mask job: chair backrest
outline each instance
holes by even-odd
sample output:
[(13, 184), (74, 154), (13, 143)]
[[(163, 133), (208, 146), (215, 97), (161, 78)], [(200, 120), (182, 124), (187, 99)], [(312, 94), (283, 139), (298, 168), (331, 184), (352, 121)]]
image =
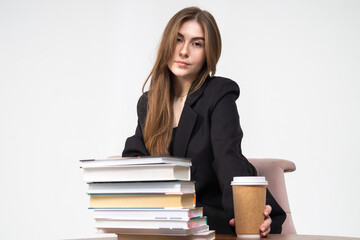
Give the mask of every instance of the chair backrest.
[(286, 213), (286, 219), (282, 227), (282, 234), (296, 234), (296, 230), (292, 218), (286, 188), (284, 174), (286, 172), (292, 172), (296, 170), (296, 166), (293, 162), (286, 160), (281, 159), (263, 158), (249, 158), (250, 163), (254, 165), (257, 170), (259, 176), (265, 176), (268, 182), (268, 188), (276, 200)]

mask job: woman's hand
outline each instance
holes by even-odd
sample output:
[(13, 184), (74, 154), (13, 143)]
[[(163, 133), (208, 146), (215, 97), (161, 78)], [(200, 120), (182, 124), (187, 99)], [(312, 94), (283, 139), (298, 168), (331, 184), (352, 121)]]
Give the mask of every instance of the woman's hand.
[(269, 233), (271, 228), (270, 227), (272, 220), (269, 215), (270, 215), (271, 211), (272, 211), (272, 207), (270, 205), (266, 205), (264, 212), (265, 219), (263, 224), (262, 224), (260, 228), (260, 232), (262, 237), (267, 237), (267, 236)]
[[(260, 233), (261, 237), (267, 237), (267, 236), (269, 233), (271, 228), (270, 227), (272, 221), (269, 215), (271, 214), (272, 209), (270, 205), (266, 205), (264, 212), (265, 219), (263, 223), (260, 227)], [(230, 220), (229, 223), (231, 226), (235, 226), (235, 220), (234, 218)]]

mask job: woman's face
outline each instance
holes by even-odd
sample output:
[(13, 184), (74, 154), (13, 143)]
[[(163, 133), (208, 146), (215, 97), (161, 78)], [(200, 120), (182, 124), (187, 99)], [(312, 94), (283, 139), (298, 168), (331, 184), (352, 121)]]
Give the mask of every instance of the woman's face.
[(169, 60), (168, 65), (169, 68), (174, 75), (177, 81), (188, 81), (193, 82), (198, 75), (204, 64), (205, 60), (205, 46), (204, 33), (199, 23), (194, 20), (190, 20), (183, 23), (180, 28), (178, 33), (177, 42), (174, 53), (173, 57)]

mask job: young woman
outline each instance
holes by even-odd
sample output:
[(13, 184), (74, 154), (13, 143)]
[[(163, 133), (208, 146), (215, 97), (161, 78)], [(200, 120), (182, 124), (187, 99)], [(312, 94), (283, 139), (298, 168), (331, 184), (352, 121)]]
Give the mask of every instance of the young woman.
[[(239, 117), (235, 101), (239, 95), (239, 87), (235, 82), (229, 79), (214, 76), (217, 63), (221, 53), (221, 37), (215, 20), (210, 13), (195, 7), (182, 9), (172, 17), (165, 29), (158, 51), (156, 62), (144, 85), (150, 80), (149, 90), (140, 97), (137, 108), (138, 112), (138, 125), (134, 136), (127, 139), (122, 156), (167, 155), (192, 158), (191, 178), (196, 184), (197, 207), (203, 207), (204, 214), (208, 219), (208, 225), (218, 233), (234, 233), (234, 215), (231, 183), (233, 176), (247, 176), (256, 175), (256, 170), (241, 153), (241, 142), (243, 134), (239, 122)], [(258, 228), (264, 238), (269, 233), (280, 233), (282, 224), (285, 219), (285, 213), (267, 191), (267, 205), (264, 211), (264, 223)]]

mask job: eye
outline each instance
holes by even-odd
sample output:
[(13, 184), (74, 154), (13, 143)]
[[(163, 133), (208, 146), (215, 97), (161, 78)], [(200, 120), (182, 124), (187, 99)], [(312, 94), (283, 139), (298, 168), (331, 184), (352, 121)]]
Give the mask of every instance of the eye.
[(201, 47), (204, 45), (200, 42), (193, 42), (193, 46), (197, 47)]
[(176, 41), (177, 43), (181, 43), (182, 41), (183, 40), (179, 37), (177, 37)]

